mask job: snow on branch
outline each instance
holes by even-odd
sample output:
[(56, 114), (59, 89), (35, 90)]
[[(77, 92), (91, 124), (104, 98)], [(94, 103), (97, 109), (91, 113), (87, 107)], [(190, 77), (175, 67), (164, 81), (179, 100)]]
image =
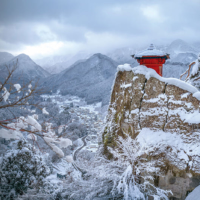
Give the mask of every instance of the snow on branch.
[(21, 85), (19, 84), (15, 84), (12, 86), (14, 86), (18, 93), (20, 93)]
[(167, 195), (172, 194), (171, 191), (165, 190), (155, 187), (153, 183), (154, 175), (161, 175), (158, 167), (157, 169), (156, 164), (154, 161), (150, 161), (146, 162), (148, 160), (144, 157), (147, 155), (147, 150), (146, 145), (141, 145), (140, 143), (133, 139), (127, 134), (125, 138), (119, 137), (117, 144), (118, 144), (116, 149), (109, 149), (115, 158), (117, 158), (117, 163), (123, 163), (126, 167), (126, 169), (119, 179), (114, 184), (112, 192), (114, 193), (118, 193), (123, 195), (125, 200), (132, 199), (141, 199), (145, 200), (147, 196), (151, 196), (155, 199), (168, 199)]
[[(43, 127), (38, 121), (38, 115), (34, 114), (34, 115), (23, 116), (9, 120), (0, 121), (0, 127), (2, 127), (0, 130), (0, 137), (5, 138), (6, 140), (23, 138), (22, 132), (29, 133), (28, 137), (36, 141), (38, 136), (42, 138), (46, 144), (48, 144), (54, 152), (58, 154), (61, 157), (65, 156), (61, 148), (66, 148), (70, 145), (72, 145), (72, 141), (67, 138), (58, 137), (52, 127), (52, 123), (43, 123)], [(36, 95), (41, 94), (41, 90), (37, 90), (37, 84), (32, 85), (32, 82), (30, 82), (21, 86), (20, 84), (12, 82), (11, 78), (17, 67), (17, 63), (12, 69), (6, 66), (8, 71), (8, 75), (3, 82), (0, 82), (0, 109), (15, 107), (20, 107), (24, 109), (28, 105), (33, 105), (34, 107), (38, 107), (38, 105), (31, 103), (30, 100)], [(45, 108), (40, 108), (43, 114), (49, 114)], [(7, 100), (11, 97), (9, 101)], [(20, 93), (20, 95), (17, 94)]]
[(49, 112), (46, 111), (46, 108), (43, 108), (42, 111), (43, 114), (49, 115)]

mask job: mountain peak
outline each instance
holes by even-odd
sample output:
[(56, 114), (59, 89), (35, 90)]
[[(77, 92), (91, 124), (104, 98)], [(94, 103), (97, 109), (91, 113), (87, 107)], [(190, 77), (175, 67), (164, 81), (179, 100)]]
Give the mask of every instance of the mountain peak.
[(0, 64), (2, 64), (12, 59), (13, 58), (15, 57), (11, 54), (7, 52), (0, 52)]
[[(97, 53), (93, 55), (88, 59), (92, 59), (96, 58), (102, 60), (100, 59), (112, 60), (111, 58), (105, 55), (100, 53)], [(113, 61), (113, 62), (114, 62), (115, 61)]]
[(195, 49), (193, 47), (183, 40), (179, 39), (178, 39), (176, 40), (175, 40), (170, 44), (166, 50), (167, 53), (170, 53), (171, 57), (173, 57), (180, 53), (188, 53), (188, 52), (192, 53), (196, 53)]
[(27, 55), (23, 53), (21, 54), (20, 54), (14, 58), (17, 59), (21, 59), (19, 60), (23, 59), (24, 61), (24, 59), (29, 60), (33, 62), (31, 58)]

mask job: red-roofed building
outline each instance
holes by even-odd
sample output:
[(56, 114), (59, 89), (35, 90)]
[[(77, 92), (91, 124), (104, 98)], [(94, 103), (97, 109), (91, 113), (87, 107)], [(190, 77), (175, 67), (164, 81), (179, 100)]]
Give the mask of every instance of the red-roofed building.
[(167, 54), (162, 51), (156, 49), (153, 44), (151, 44), (148, 49), (147, 49), (131, 56), (136, 59), (137, 59), (138, 63), (140, 63), (140, 65), (145, 65), (146, 67), (154, 69), (161, 77), (163, 73), (163, 65), (168, 58), (169, 60), (169, 54)]

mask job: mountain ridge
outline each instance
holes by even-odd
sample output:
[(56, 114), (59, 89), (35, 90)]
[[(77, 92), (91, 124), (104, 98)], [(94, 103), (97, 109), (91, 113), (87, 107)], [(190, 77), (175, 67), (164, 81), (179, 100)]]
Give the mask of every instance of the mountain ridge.
[(8, 73), (8, 71), (7, 67), (10, 69), (15, 68), (16, 66), (16, 68), (13, 74), (13, 78), (16, 82), (20, 77), (20, 81), (21, 83), (23, 82), (38, 81), (45, 77), (49, 76), (49, 73), (47, 72), (41, 67), (34, 62), (28, 55), (24, 54), (19, 54), (21, 55), (16, 56), (10, 60), (0, 65), (0, 76), (1, 80), (5, 79)]
[(111, 87), (114, 77), (115, 72), (117, 67), (117, 63), (110, 58), (102, 54), (98, 53), (93, 55), (86, 60), (73, 65), (59, 73), (46, 78), (43, 85), (44, 87), (53, 88), (53, 92), (59, 90), (62, 95), (70, 94), (79, 96), (86, 99), (87, 103), (91, 103), (103, 101), (103, 104), (108, 104)]

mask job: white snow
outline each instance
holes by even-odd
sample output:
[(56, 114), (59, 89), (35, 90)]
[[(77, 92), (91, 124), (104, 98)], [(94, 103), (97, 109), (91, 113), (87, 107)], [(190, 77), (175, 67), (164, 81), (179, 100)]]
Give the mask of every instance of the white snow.
[(147, 66), (140, 65), (136, 67), (132, 68), (126, 70), (127, 67), (125, 66), (128, 64), (125, 64), (124, 68), (123, 65), (120, 65), (120, 67), (118, 67), (118, 71), (133, 71), (133, 73), (138, 74), (144, 74), (148, 81), (151, 77), (153, 77), (163, 82), (164, 82), (169, 85), (173, 85), (178, 87), (189, 92), (193, 94), (194, 93), (198, 92), (198, 89), (190, 84), (175, 78), (165, 78), (158, 75), (155, 70), (154, 70), (150, 68), (145, 67)]
[(137, 53), (134, 57), (151, 56), (164, 56), (167, 54), (165, 53), (164, 52), (157, 49), (151, 44), (150, 47), (145, 50), (142, 51)]
[[(167, 100), (167, 98), (165, 94), (159, 94), (158, 97), (145, 100), (144, 98), (143, 100), (144, 102), (153, 103), (157, 102), (159, 105), (159, 102), (162, 98), (162, 102), (163, 100)], [(145, 94), (144, 97), (146, 96)]]
[(36, 121), (37, 120), (32, 117), (33, 116), (28, 116), (26, 120), (26, 121), (30, 126), (31, 124), (31, 126), (32, 131), (41, 131), (42, 129), (41, 125)]
[(20, 131), (13, 130), (9, 129), (0, 129), (0, 137), (6, 139), (7, 140), (14, 139), (18, 139), (23, 138), (23, 136)]
[(163, 115), (164, 112), (165, 114), (167, 110), (168, 109), (164, 107), (162, 108), (156, 107), (154, 108), (149, 108), (148, 111), (141, 111), (140, 115), (141, 114), (143, 116), (156, 116)]
[(200, 115), (199, 111), (195, 111), (194, 113), (186, 114), (184, 115), (186, 116), (180, 115), (182, 120), (183, 118), (184, 120), (184, 121), (189, 123), (192, 124), (199, 124), (200, 122)]
[[(143, 128), (137, 137), (137, 141), (143, 146), (149, 145), (148, 146), (148, 151), (150, 152), (155, 150), (155, 148), (163, 148), (169, 146), (173, 147), (171, 148), (178, 151), (178, 158), (181, 160), (185, 160), (185, 162), (188, 162), (189, 161), (188, 156), (192, 156), (199, 155), (200, 150), (199, 141), (200, 143), (199, 139), (194, 140), (189, 142), (189, 140), (186, 141), (180, 134), (173, 133), (167, 132), (161, 131), (163, 130), (158, 130), (154, 131), (147, 128)], [(198, 137), (200, 137), (200, 134), (196, 132), (194, 134), (198, 134)], [(193, 137), (192, 132), (191, 134), (191, 138)]]
[(48, 115), (49, 115), (49, 112), (45, 110), (47, 109), (45, 107), (42, 109), (42, 113)]
[(62, 126), (59, 126), (58, 130), (58, 134), (59, 134), (63, 131), (64, 127), (65, 126), (60, 125)]
[(131, 110), (131, 114), (135, 114), (139, 113), (139, 109), (134, 109), (136, 110)]
[(189, 194), (186, 198), (185, 200), (200, 200), (200, 185), (197, 187), (190, 193)]
[(28, 134), (27, 137), (29, 139), (37, 141), (37, 136), (34, 134)]
[(200, 100), (200, 92), (195, 92), (193, 95), (193, 97), (198, 98), (196, 99)]
[(192, 66), (192, 70), (191, 75), (193, 75), (197, 74), (198, 71), (200, 67), (200, 62), (199, 64), (198, 60), (199, 59), (195, 60), (195, 64)]
[(69, 155), (65, 157), (65, 160), (70, 163), (74, 163), (72, 162), (74, 161), (72, 156), (70, 155)]
[(188, 93), (185, 93), (181, 95), (181, 100), (183, 98), (187, 98), (190, 93), (186, 92)]
[(56, 140), (55, 143), (58, 143), (61, 149), (62, 148), (66, 148), (71, 145), (72, 145), (72, 141), (70, 139), (66, 138), (59, 138), (57, 142)]
[(5, 87), (2, 89), (4, 92), (2, 95), (3, 98), (5, 102), (7, 101), (10, 95), (10, 94)]
[(19, 84), (15, 84), (12, 86), (14, 86), (18, 93), (20, 93), (21, 85)]
[(64, 157), (64, 154), (62, 150), (54, 144), (52, 143), (55, 142), (54, 138), (46, 137), (44, 137), (44, 139), (46, 142), (52, 149), (55, 153), (61, 157)]
[(131, 64), (123, 64), (125, 65), (120, 65), (117, 67), (117, 71), (131, 71), (132, 69), (130, 65)]
[(124, 88), (125, 88), (125, 89), (132, 86), (131, 82), (130, 84), (126, 84), (124, 83), (119, 87)]
[(32, 86), (30, 83), (28, 86), (29, 89), (33, 87)]
[(133, 81), (134, 81), (139, 78), (137, 77), (139, 76), (134, 76), (136, 77), (133, 77)]

